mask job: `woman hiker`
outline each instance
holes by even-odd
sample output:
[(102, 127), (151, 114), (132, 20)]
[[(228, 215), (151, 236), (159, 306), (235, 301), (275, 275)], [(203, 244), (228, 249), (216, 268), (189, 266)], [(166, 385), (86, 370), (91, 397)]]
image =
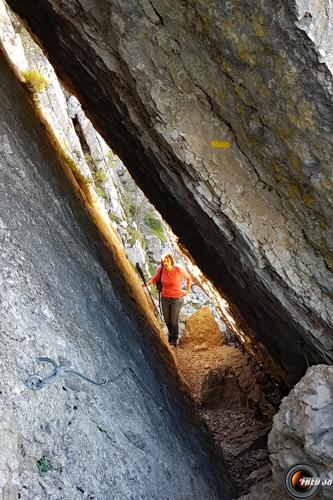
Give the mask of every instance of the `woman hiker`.
[[(180, 310), (184, 302), (183, 297), (191, 291), (191, 279), (189, 274), (181, 267), (175, 264), (173, 256), (168, 253), (162, 256), (161, 261), (161, 266), (158, 267), (155, 276), (149, 279), (148, 285), (156, 284), (160, 279), (162, 284), (161, 299), (162, 308), (164, 319), (168, 329), (168, 339), (170, 344), (176, 347), (178, 343), (179, 327), (178, 322)], [(186, 291), (182, 290), (182, 279), (186, 280)]]

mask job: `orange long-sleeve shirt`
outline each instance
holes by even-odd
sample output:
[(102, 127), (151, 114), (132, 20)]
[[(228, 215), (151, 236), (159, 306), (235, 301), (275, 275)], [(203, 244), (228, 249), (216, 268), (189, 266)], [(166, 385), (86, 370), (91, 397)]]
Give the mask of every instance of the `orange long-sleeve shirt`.
[[(164, 266), (161, 277), (162, 285), (162, 289), (161, 296), (167, 298), (178, 298), (183, 296), (184, 292), (181, 287), (182, 279), (186, 280), (187, 287), (190, 287), (191, 283), (191, 279), (189, 274), (181, 267), (177, 265), (174, 265), (172, 271), (168, 271)], [(155, 284), (160, 276), (161, 266), (159, 266), (155, 275), (151, 278), (150, 283)]]

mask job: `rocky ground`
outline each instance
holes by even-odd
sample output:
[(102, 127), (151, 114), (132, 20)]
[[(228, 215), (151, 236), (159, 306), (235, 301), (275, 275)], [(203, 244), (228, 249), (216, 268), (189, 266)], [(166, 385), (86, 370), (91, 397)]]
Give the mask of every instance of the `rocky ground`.
[(223, 455), (239, 494), (246, 494), (250, 487), (271, 474), (267, 444), (267, 435), (271, 428), (272, 419), (281, 397), (278, 387), (263, 371), (261, 367), (257, 365), (235, 345), (227, 345), (208, 307), (203, 307), (191, 316), (186, 322), (186, 329), (179, 346), (173, 350), (178, 369), (213, 437)]

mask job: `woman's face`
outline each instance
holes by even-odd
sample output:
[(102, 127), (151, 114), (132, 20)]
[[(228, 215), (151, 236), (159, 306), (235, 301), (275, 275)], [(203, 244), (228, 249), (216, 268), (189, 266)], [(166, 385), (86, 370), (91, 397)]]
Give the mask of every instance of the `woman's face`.
[(171, 258), (168, 256), (166, 257), (162, 260), (162, 262), (163, 264), (167, 270), (171, 270), (172, 268), (173, 267)]

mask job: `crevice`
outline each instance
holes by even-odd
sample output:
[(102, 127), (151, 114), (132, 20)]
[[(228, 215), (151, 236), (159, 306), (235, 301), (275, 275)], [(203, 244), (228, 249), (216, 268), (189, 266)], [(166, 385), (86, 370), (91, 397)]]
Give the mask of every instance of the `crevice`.
[(98, 430), (102, 433), (106, 435), (108, 439), (110, 439), (113, 443), (114, 441), (114, 440), (110, 435), (107, 430), (106, 430), (99, 425), (95, 422), (93, 421), (96, 425)]
[(195, 87), (197, 88), (205, 95), (210, 107), (210, 111), (213, 111), (214, 107), (212, 99), (210, 96), (199, 84), (195, 83)]
[(157, 10), (152, 1), (153, 0), (150, 0), (150, 4), (155, 13), (158, 18), (160, 22), (160, 24), (164, 26), (164, 20), (162, 16)]

